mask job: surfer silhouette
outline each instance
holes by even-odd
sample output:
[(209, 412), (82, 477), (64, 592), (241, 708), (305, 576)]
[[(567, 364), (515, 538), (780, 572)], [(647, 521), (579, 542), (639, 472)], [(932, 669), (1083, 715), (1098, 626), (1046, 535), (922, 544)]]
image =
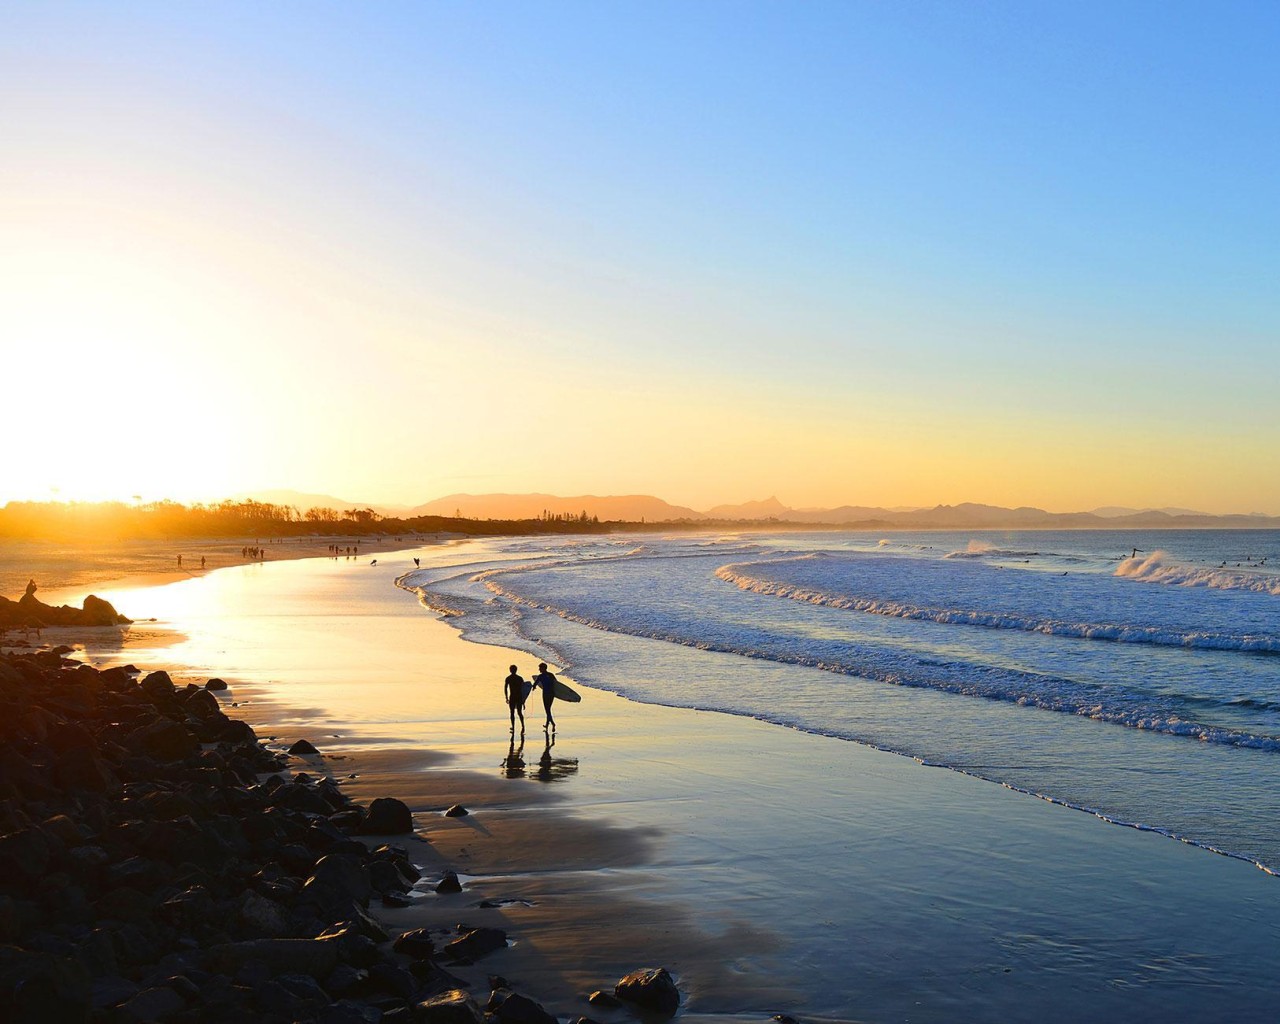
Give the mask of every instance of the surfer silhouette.
[(504, 681), (504, 693), (509, 708), (512, 734), (514, 733), (516, 715), (520, 718), (521, 735), (523, 736), (525, 728), (525, 723), (523, 711), (525, 702), (531, 687), (518, 673), (516, 665), (510, 665), (510, 673)]
[(539, 672), (534, 678), (533, 683), (542, 690), (542, 697), (547, 720), (544, 726), (544, 731), (548, 729), (554, 730), (556, 726), (552, 713), (552, 705), (556, 697), (555, 688), (557, 681), (555, 676), (548, 671), (546, 663), (539, 663)]

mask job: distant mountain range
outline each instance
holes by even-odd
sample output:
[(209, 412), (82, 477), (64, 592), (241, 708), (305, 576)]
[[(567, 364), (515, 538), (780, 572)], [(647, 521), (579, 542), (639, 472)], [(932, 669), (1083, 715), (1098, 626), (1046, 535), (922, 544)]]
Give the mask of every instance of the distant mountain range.
[(706, 519), (708, 515), (689, 508), (672, 505), (661, 499), (648, 495), (602, 496), (588, 495), (564, 497), (547, 494), (488, 494), (484, 495), (454, 494), (414, 507), (410, 515), (460, 516), (470, 518), (511, 519), (531, 519), (541, 517), (545, 512), (555, 515), (578, 516), (585, 512), (589, 516), (597, 516), (601, 521), (654, 522), (685, 519), (690, 520)]
[(1139, 509), (1110, 506), (1088, 512), (1054, 513), (1032, 507), (1006, 508), (974, 503), (919, 508), (858, 506), (848, 505), (825, 509), (787, 507), (774, 496), (761, 500), (716, 506), (704, 512), (672, 504), (652, 495), (597, 496), (585, 495), (566, 497), (547, 494), (452, 494), (411, 508), (348, 501), (328, 495), (274, 489), (245, 496), (261, 501), (295, 506), (304, 513), (310, 507), (345, 509), (371, 507), (381, 515), (403, 518), (434, 516), (511, 520), (540, 518), (544, 515), (596, 517), (601, 521), (636, 522), (778, 523), (908, 529), (1039, 529), (1106, 528), (1156, 529), (1163, 528), (1280, 528), (1280, 517), (1257, 514), (1216, 515), (1179, 508)]

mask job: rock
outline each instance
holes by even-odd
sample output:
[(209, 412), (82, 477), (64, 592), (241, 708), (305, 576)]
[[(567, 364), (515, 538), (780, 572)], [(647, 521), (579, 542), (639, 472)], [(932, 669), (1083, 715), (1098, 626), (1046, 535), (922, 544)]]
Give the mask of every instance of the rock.
[(416, 960), (426, 959), (435, 953), (435, 942), (430, 938), (428, 930), (423, 928), (405, 932), (395, 939), (393, 949), (397, 952)]
[(130, 748), (146, 756), (165, 761), (177, 761), (193, 755), (199, 750), (200, 746), (195, 736), (183, 726), (166, 719), (160, 719), (143, 726), (130, 733), (127, 739)]
[(82, 844), (84, 840), (79, 828), (71, 818), (64, 814), (60, 814), (51, 817), (44, 822), (42, 827), (46, 832), (54, 835), (66, 846), (70, 847)]
[(485, 1024), (485, 1017), (480, 1008), (466, 992), (460, 989), (453, 989), (416, 1004), (414, 1018), (420, 1024)]
[(300, 739), (289, 747), (287, 752), (292, 755), (301, 756), (314, 756), (320, 753), (312, 743), (305, 739)]
[(442, 894), (457, 893), (461, 892), (463, 888), (455, 872), (451, 870), (446, 870), (441, 880), (435, 887), (435, 891)]
[[(424, 996), (432, 993), (425, 991), (419, 992), (418, 982), (413, 973), (395, 964), (384, 961), (371, 965), (368, 971), (371, 984), (378, 989), (406, 1001), (412, 1000), (416, 995)], [(458, 987), (454, 984), (446, 987)]]
[(469, 964), (497, 950), (507, 947), (506, 933), (499, 929), (485, 927), (470, 930), (445, 946), (441, 951), (441, 955), (447, 960), (459, 964)]
[(154, 701), (173, 697), (176, 691), (173, 681), (166, 671), (156, 671), (148, 674), (140, 682), (140, 687), (147, 697)]
[(88, 747), (80, 747), (68, 751), (55, 761), (53, 775), (58, 785), (68, 789), (104, 793), (118, 788), (119, 781), (108, 765), (100, 758), (95, 750)]
[[(341, 1000), (319, 1010), (314, 1017), (315, 1024), (380, 1024), (387, 1018), (378, 1007), (345, 1000)], [(405, 1007), (405, 1016), (408, 1020), (408, 1011)]]
[(81, 625), (102, 626), (121, 625), (130, 624), (131, 620), (119, 614), (109, 602), (94, 595), (87, 595), (82, 603)]
[(373, 860), (368, 866), (370, 881), (375, 891), (381, 894), (394, 891), (399, 892), (407, 892), (413, 883), (406, 879), (395, 862), (390, 860)]
[(13, 947), (2, 947), (0, 951), (0, 1020), (34, 1024), (53, 1022), (72, 1024), (87, 1021), (90, 1013), (90, 980), (84, 968), (78, 962), (44, 953), (30, 952)]
[(395, 798), (376, 798), (369, 806), (367, 816), (360, 830), (361, 834), (372, 835), (394, 835), (414, 832), (412, 815), (406, 804)]
[(327, 977), (339, 963), (339, 944), (333, 939), (263, 939), (215, 946), (208, 950), (211, 969), (233, 973), (248, 964), (269, 978), (275, 975), (289, 973), (303, 973), (315, 978)]
[(200, 990), (197, 984), (184, 974), (178, 974), (165, 979), (164, 984), (179, 994), (186, 1002), (191, 1003), (198, 1001), (200, 997)]
[(140, 992), (138, 985), (122, 977), (113, 975), (94, 979), (91, 986), (91, 1004), (94, 1010), (102, 1010), (119, 1005)]
[(273, 979), (255, 991), (255, 998), (259, 1006), (266, 1011), (287, 1015), (289, 1019), (296, 1020), (330, 1003), (329, 996), (313, 977), (307, 974), (284, 974)]
[(492, 992), (486, 1009), (493, 1019), (502, 1024), (558, 1024), (557, 1018), (550, 1014), (539, 1004), (524, 996), (504, 988), (499, 988)]
[(244, 893), (240, 900), (237, 910), (239, 921), (246, 933), (255, 937), (279, 938), (287, 936), (290, 930), (288, 917), (284, 908), (274, 901), (266, 898), (251, 890)]
[(30, 828), (15, 831), (0, 837), (0, 887), (19, 887), (26, 883), (31, 883), (43, 878), (52, 853), (50, 841), (38, 829)]
[(335, 927), (346, 927), (378, 944), (387, 942), (390, 937), (386, 929), (359, 904), (354, 904), (353, 912), (348, 920)]
[(219, 678), (210, 678), (205, 685), (205, 689), (211, 691), (224, 691), (228, 689), (228, 684), (223, 680)]
[(326, 991), (337, 997), (341, 997), (355, 994), (368, 987), (369, 977), (369, 971), (361, 968), (356, 968), (341, 962), (323, 981), (323, 985)]
[(620, 1000), (613, 995), (602, 990), (598, 990), (591, 993), (587, 1000), (589, 1004), (600, 1008), (611, 1009), (615, 1009), (622, 1005)]
[(459, 804), (455, 804), (444, 810), (444, 816), (453, 817), (460, 817), (470, 815), (468, 809)]
[(186, 1009), (186, 1001), (172, 988), (165, 985), (142, 990), (120, 1006), (117, 1012), (118, 1016), (125, 1021), (140, 1022), (162, 1021), (172, 1017)]
[(372, 893), (372, 887), (366, 869), (353, 857), (342, 855), (329, 855), (317, 861), (311, 875), (305, 882), (302, 892), (303, 900), (317, 905), (323, 911), (331, 911), (341, 917), (352, 902), (367, 906)]
[(614, 994), (619, 999), (631, 1003), (644, 1010), (668, 1016), (674, 1015), (678, 1010), (680, 998), (677, 986), (665, 968), (646, 968), (630, 973), (619, 981), (615, 987)]
[(402, 909), (411, 906), (414, 902), (412, 898), (405, 894), (393, 891), (385, 892), (381, 897), (381, 902), (383, 906), (389, 908)]
[(206, 690), (196, 689), (188, 695), (183, 704), (184, 709), (199, 720), (206, 722), (214, 721), (223, 715), (217, 698)]

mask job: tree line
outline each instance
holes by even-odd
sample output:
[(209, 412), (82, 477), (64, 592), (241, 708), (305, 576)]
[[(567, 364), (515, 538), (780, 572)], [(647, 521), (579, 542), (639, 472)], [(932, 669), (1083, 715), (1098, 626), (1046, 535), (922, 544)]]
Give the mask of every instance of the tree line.
[(470, 535), (492, 535), (546, 533), (589, 533), (646, 528), (645, 524), (611, 522), (602, 524), (597, 516), (556, 515), (545, 511), (541, 517), (522, 520), (484, 520), (445, 516), (385, 517), (370, 508), (336, 509), (315, 506), (302, 511), (295, 506), (256, 501), (228, 499), (217, 503), (184, 505), (173, 501), (128, 504), (121, 502), (11, 502), (0, 508), (0, 539), (82, 541), (206, 537), (277, 537), (449, 532)]

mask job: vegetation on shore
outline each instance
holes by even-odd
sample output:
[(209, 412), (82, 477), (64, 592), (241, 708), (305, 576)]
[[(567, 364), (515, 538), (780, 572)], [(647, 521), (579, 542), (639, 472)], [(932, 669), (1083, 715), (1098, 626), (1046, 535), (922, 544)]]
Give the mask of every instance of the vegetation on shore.
[(371, 509), (297, 508), (293, 506), (248, 500), (228, 500), (216, 503), (185, 505), (170, 501), (135, 504), (116, 502), (11, 502), (0, 509), (0, 539), (34, 541), (165, 539), (208, 537), (283, 537), (450, 533), (479, 536), (554, 533), (601, 533), (658, 528), (657, 524), (604, 522), (584, 511), (580, 516), (546, 513), (537, 519), (495, 520), (432, 515), (407, 518), (384, 517)]

